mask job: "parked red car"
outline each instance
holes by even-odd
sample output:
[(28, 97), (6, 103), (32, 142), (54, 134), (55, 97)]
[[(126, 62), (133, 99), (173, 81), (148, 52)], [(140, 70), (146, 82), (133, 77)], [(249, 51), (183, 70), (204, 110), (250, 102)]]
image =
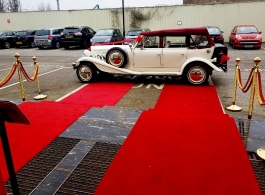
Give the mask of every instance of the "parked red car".
[(259, 49), (261, 48), (262, 40), (261, 34), (262, 32), (257, 29), (254, 25), (238, 25), (234, 27), (229, 37), (229, 44), (234, 48), (254, 48)]

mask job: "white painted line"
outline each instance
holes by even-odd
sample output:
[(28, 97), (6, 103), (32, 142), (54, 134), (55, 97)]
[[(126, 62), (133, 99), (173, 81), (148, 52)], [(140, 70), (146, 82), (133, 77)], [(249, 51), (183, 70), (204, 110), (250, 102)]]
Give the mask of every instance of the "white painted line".
[[(60, 68), (49, 72), (48, 72), (38, 75), (38, 77), (51, 73), (62, 69), (64, 68)], [(0, 88), (0, 90), (13, 86), (18, 84), (21, 82), (17, 82), (15, 83), (14, 83), (10, 85)], [(23, 82), (28, 81), (26, 79), (22, 81)]]
[(78, 91), (84, 87), (88, 85), (89, 84), (85, 84), (83, 85), (69, 93), (62, 97), (56, 100), (55, 102), (58, 102), (64, 99), (74, 93)]
[(4, 69), (0, 70), (0, 72), (3, 71), (10, 70), (12, 68), (6, 68), (8, 69)]

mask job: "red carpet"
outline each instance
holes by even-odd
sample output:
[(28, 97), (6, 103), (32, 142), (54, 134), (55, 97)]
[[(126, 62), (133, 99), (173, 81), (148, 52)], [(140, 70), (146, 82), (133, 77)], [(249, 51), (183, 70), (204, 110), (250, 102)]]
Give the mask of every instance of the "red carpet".
[[(25, 102), (19, 105), (19, 107), (26, 117), (27, 117), (31, 124), (29, 125), (12, 124), (6, 123), (6, 128), (8, 133), (9, 141), (12, 153), (14, 164), (16, 171), (21, 168), (47, 145), (58, 136), (81, 116), (92, 107), (101, 107), (105, 105), (114, 106), (122, 96), (126, 94), (133, 84), (115, 83), (98, 83), (88, 85), (60, 102), (43, 101), (41, 102)], [(6, 168), (2, 147), (0, 147), (0, 165), (4, 181), (8, 179), (8, 174)]]
[(189, 195), (232, 195), (236, 194), (245, 195), (262, 195), (247, 155), (236, 126), (234, 120), (227, 115), (223, 114), (214, 86), (198, 87), (200, 88), (174, 85), (174, 86), (166, 85), (162, 92), (155, 108), (142, 113), (140, 117), (112, 163), (98, 187), (94, 195), (135, 195), (159, 195), (163, 194), (170, 195), (182, 194)]

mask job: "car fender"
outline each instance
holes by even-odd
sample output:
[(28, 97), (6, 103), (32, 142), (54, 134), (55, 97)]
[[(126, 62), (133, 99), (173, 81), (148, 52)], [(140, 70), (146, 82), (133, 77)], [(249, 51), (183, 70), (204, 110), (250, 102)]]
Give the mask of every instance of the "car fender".
[(222, 72), (223, 70), (219, 68), (211, 62), (215, 62), (216, 60), (216, 58), (207, 60), (203, 58), (197, 57), (193, 57), (195, 58), (191, 58), (185, 61), (181, 67), (180, 71), (181, 75), (183, 73), (186, 66), (193, 62), (201, 62), (209, 66), (215, 70), (219, 72)]
[(80, 58), (75, 62), (79, 63), (83, 61), (89, 62), (95, 65), (95, 66), (99, 71), (108, 72), (115, 74), (137, 74), (137, 73), (131, 70), (120, 68), (116, 67), (105, 62), (99, 59), (94, 58), (92, 57), (84, 56)]

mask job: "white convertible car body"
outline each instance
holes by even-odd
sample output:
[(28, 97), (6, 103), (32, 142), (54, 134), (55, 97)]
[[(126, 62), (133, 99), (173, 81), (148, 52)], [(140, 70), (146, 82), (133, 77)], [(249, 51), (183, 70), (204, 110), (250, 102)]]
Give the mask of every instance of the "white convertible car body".
[[(142, 32), (135, 45), (103, 45), (93, 46), (88, 50), (84, 50), (84, 56), (78, 59), (76, 63), (80, 65), (73, 64), (74, 68), (80, 81), (85, 82), (91, 82), (96, 78), (97, 72), (101, 72), (113, 74), (130, 75), (147, 75), (182, 76), (191, 84), (198, 85), (206, 83), (210, 74), (212, 74), (212, 70), (221, 71), (226, 71), (226, 60), (222, 60), (222, 56), (226, 56), (227, 52), (227, 48), (222, 45), (215, 45), (210, 36), (206, 28), (202, 27), (203, 28), (195, 28), (175, 29), (155, 31), (146, 32)], [(157, 41), (153, 42), (149, 41), (149, 37)]]

